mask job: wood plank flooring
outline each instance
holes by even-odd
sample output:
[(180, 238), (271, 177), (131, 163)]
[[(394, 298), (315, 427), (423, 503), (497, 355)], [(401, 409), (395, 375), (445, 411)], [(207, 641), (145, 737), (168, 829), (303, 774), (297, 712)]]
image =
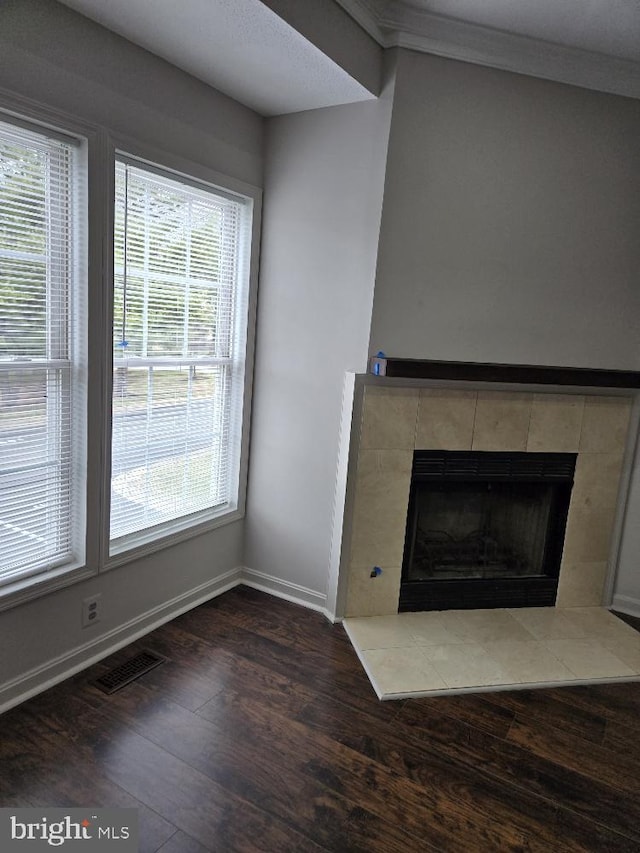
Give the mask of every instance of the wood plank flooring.
[[(169, 853), (264, 851), (268, 853), (454, 851), (640, 851), (640, 683), (378, 702), (341, 626), (331, 626), (323, 616), (242, 586), (182, 616), (96, 666), (0, 717), (0, 806), (118, 806), (139, 808), (142, 851)], [(90, 681), (145, 647), (168, 657), (166, 663), (109, 697), (98, 691)]]

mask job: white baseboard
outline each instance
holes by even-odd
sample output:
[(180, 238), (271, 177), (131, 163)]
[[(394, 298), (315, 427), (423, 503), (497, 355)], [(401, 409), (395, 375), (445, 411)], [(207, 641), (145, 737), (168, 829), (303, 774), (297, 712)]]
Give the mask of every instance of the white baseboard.
[(214, 579), (150, 610), (111, 631), (45, 663), (0, 686), (0, 714), (72, 676), (189, 610), (241, 584), (245, 585), (322, 613), (331, 621), (335, 621), (333, 614), (328, 612), (326, 595), (297, 584), (245, 567), (237, 567)]
[(614, 595), (611, 607), (614, 611), (618, 611), (625, 614), (640, 618), (640, 599), (622, 595)]
[(330, 621), (334, 621), (333, 615), (327, 610), (327, 599), (326, 595), (302, 586), (244, 566), (242, 572), (242, 584), (263, 591), (275, 596), (317, 611), (323, 613)]
[(79, 672), (189, 610), (229, 590), (242, 582), (242, 569), (237, 567), (204, 584), (150, 610), (111, 631), (37, 667), (18, 677), (0, 686), (0, 714)]

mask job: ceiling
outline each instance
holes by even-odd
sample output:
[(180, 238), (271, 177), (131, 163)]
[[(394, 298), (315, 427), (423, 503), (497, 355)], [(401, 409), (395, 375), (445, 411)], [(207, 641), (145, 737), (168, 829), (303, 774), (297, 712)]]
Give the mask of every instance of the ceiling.
[[(383, 47), (398, 46), (640, 99), (640, 0), (335, 0)], [(267, 116), (368, 99), (373, 95), (311, 42), (259, 0), (59, 0), (66, 5)], [(295, 0), (298, 10), (319, 0)]]

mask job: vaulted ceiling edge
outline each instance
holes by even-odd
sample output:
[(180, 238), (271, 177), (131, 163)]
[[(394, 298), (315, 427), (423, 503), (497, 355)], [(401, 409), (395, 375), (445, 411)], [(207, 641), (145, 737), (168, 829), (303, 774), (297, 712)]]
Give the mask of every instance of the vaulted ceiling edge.
[(640, 99), (640, 63), (601, 53), (593, 52), (433, 14), (398, 1), (374, 0), (336, 0), (374, 39), (385, 48), (399, 47), (577, 86), (598, 91)]

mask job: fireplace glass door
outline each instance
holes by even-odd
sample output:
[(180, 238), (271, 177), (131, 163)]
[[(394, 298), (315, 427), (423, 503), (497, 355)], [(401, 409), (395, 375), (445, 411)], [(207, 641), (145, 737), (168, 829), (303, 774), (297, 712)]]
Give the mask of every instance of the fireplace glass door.
[(453, 608), (519, 606), (554, 603), (575, 462), (575, 454), (548, 454), (417, 451), (412, 478), (401, 592), (401, 609), (446, 609)]

